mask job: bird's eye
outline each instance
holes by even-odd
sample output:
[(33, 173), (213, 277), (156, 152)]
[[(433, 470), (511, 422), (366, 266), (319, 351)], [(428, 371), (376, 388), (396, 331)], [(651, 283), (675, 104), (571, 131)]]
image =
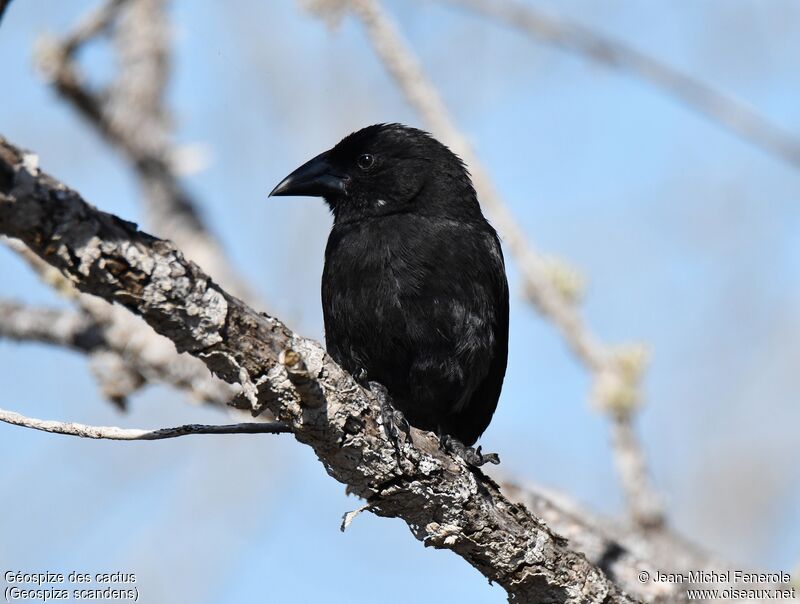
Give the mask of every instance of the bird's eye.
[(358, 167), (363, 170), (367, 170), (373, 166), (375, 159), (373, 155), (369, 154), (363, 154), (358, 157), (357, 162)]

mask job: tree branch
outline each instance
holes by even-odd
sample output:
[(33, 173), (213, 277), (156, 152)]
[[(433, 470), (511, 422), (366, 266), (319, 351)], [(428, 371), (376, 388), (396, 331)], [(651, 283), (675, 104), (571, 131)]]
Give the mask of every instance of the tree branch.
[(523, 4), (517, 0), (435, 0), (463, 8), (529, 35), (566, 51), (575, 53), (611, 69), (629, 73), (640, 78), (720, 125), (743, 140), (760, 148), (767, 153), (796, 167), (800, 167), (800, 141), (797, 136), (774, 124), (744, 102), (718, 91), (706, 83), (620, 41), (568, 20), (548, 15), (529, 4)]
[(613, 411), (609, 412), (611, 427), (611, 448), (617, 472), (630, 515), (632, 521), (647, 531), (656, 532), (666, 529), (666, 516), (661, 499), (650, 481), (644, 451), (633, 424), (635, 416), (629, 411)]
[(88, 313), (62, 309), (33, 307), (6, 300), (0, 300), (0, 337), (19, 342), (38, 342), (72, 349), (86, 354), (92, 371), (104, 397), (122, 409), (126, 407), (127, 398), (142, 386), (146, 380), (139, 370), (123, 358), (124, 351), (114, 350), (108, 339), (105, 327), (97, 323)]
[(330, 475), (368, 502), (377, 515), (402, 518), (424, 544), (455, 551), (489, 579), (503, 585), (513, 602), (634, 602), (599, 570), (523, 507), (510, 503), (491, 479), (441, 451), (435, 435), (413, 429), (413, 443), (403, 443), (399, 456), (381, 429), (379, 403), (334, 362), (317, 343), (294, 334), (277, 319), (256, 312), (215, 284), (199, 267), (185, 258), (171, 243), (140, 232), (135, 225), (91, 207), (75, 192), (32, 167), (20, 150), (0, 138), (0, 233), (19, 238), (43, 259), (67, 275), (78, 289), (118, 303), (144, 318), (151, 327), (174, 342), (178, 350), (191, 352), (228, 383), (238, 383), (243, 368), (257, 387), (259, 405), (270, 409), (279, 419), (289, 425), (297, 440), (312, 447)]
[(280, 422), (253, 422), (225, 425), (212, 425), (190, 424), (169, 428), (164, 428), (152, 430), (136, 429), (125, 429), (117, 427), (101, 426), (93, 426), (71, 422), (63, 422), (30, 418), (14, 412), (0, 409), (0, 421), (10, 424), (42, 431), (84, 438), (131, 441), (136, 440), (146, 441), (167, 439), (196, 434), (280, 434), (292, 432), (288, 426)]
[(71, 57), (85, 43), (108, 30), (116, 17), (121, 5), (128, 0), (106, 0), (100, 6), (87, 14), (75, 27), (71, 33), (67, 34), (61, 42), (61, 46), (66, 54)]
[(95, 323), (84, 314), (65, 309), (33, 307), (8, 300), (0, 299), (0, 337), (18, 341), (32, 341), (52, 344), (87, 352), (93, 351), (104, 343), (101, 331)]

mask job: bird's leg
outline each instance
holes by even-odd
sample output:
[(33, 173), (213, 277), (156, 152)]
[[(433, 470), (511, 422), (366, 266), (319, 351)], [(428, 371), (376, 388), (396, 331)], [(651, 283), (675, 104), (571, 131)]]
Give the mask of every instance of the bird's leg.
[(470, 466), (475, 467), (479, 467), (487, 463), (498, 465), (500, 462), (499, 456), (495, 453), (482, 453), (482, 448), (479, 446), (476, 448), (466, 446), (459, 440), (445, 433), (440, 430), (439, 435), (441, 447), (444, 450), (454, 454), (464, 460)]
[(402, 412), (396, 409), (393, 405), (387, 390), (382, 384), (371, 380), (368, 384), (369, 390), (375, 394), (379, 401), (381, 409), (382, 421), (387, 436), (394, 446), (399, 464), (402, 458), (401, 453), (401, 448), (407, 439), (411, 441), (410, 426)]

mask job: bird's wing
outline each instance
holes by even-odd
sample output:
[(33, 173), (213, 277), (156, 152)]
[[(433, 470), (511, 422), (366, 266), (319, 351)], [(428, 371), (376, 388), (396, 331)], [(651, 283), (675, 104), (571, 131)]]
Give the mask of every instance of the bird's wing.
[(420, 411), (439, 418), (438, 427), (469, 444), (487, 427), (496, 406), (506, 366), (508, 329), (508, 291), (502, 254), (496, 235), (487, 225), (430, 239), (431, 250), (416, 250), (417, 257), (426, 259), (417, 288), (403, 291), (402, 303), (413, 357), (409, 373), (410, 396)]

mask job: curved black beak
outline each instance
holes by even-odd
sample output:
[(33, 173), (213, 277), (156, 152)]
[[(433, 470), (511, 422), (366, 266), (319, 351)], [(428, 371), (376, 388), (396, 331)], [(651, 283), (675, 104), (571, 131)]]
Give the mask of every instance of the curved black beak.
[(280, 182), (268, 196), (309, 196), (324, 197), (341, 195), (346, 192), (347, 177), (339, 173), (328, 160), (328, 151), (312, 159), (298, 168)]

